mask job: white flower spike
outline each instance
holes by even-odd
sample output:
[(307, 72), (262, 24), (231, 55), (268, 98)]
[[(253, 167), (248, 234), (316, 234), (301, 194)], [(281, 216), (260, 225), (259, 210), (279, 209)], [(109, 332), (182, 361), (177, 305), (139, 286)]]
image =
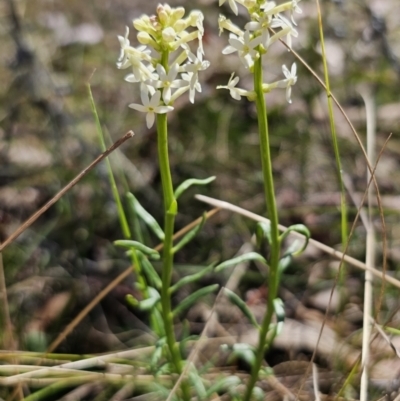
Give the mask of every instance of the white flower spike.
[[(188, 90), (190, 100), (193, 104), (196, 91), (201, 92), (201, 86), (198, 80), (198, 73), (209, 67), (209, 61), (203, 59), (204, 52), (202, 40), (204, 33), (204, 17), (201, 11), (192, 11), (188, 17), (184, 18), (185, 11), (183, 7), (172, 8), (167, 4), (159, 4), (156, 15), (150, 16), (145, 15), (133, 21), (134, 28), (138, 31), (137, 39), (141, 45), (136, 48), (132, 47), (128, 38), (130, 29), (126, 28), (124, 36), (117, 36), (120, 43), (120, 53), (117, 63), (119, 69), (131, 68), (130, 73), (125, 76), (125, 81), (140, 85), (140, 93), (142, 104), (133, 103), (128, 106), (134, 109), (146, 113), (146, 123), (148, 128), (153, 126), (155, 119), (155, 114), (162, 114), (172, 111), (174, 101)], [(188, 44), (193, 41), (197, 44), (196, 50)], [(174, 61), (169, 63), (168, 53)], [(171, 56), (175, 51), (179, 52), (179, 55)], [(242, 4), (243, 0), (235, 0)]]

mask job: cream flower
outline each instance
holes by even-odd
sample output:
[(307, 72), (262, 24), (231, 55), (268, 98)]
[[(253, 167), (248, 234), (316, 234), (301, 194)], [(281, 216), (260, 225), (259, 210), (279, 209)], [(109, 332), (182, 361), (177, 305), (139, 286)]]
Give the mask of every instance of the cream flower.
[(249, 97), (247, 98), (252, 97), (253, 93), (240, 88), (237, 88), (236, 85), (237, 85), (239, 81), (239, 77), (234, 77), (235, 73), (232, 73), (227, 85), (225, 86), (217, 86), (217, 89), (228, 89), (230, 92), (231, 97), (235, 99), (236, 100), (241, 100), (241, 97), (244, 96)]
[(259, 55), (255, 48), (262, 43), (262, 36), (257, 36), (252, 38), (248, 29), (244, 33), (243, 37), (239, 37), (234, 34), (230, 34), (229, 41), (230, 45), (223, 49), (222, 54), (230, 54), (237, 51), (241, 60), (246, 67), (250, 68)]
[(141, 96), (142, 104), (130, 104), (129, 107), (134, 109), (138, 111), (147, 113), (146, 116), (146, 120), (147, 128), (151, 128), (153, 126), (155, 119), (155, 114), (164, 114), (173, 110), (174, 108), (171, 106), (165, 106), (160, 103), (161, 97), (161, 91), (156, 91), (149, 99), (149, 94), (145, 87), (146, 86), (142, 86), (141, 91)]

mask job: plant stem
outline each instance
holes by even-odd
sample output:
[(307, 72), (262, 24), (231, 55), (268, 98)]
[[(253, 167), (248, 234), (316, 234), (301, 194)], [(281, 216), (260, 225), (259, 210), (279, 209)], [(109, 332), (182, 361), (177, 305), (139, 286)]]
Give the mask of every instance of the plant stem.
[(272, 168), (268, 128), (267, 113), (264, 95), (262, 88), (263, 80), (263, 75), (261, 57), (254, 63), (254, 88), (256, 95), (256, 104), (258, 119), (261, 157), (267, 213), (271, 223), (271, 237), (269, 267), (269, 276), (267, 280), (268, 290), (267, 310), (264, 316), (259, 335), (259, 342), (256, 351), (256, 359), (251, 371), (251, 376), (246, 391), (244, 401), (250, 401), (253, 390), (258, 378), (259, 372), (263, 362), (267, 343), (267, 337), (274, 311), (274, 306), (273, 302), (277, 295), (279, 282), (278, 270), (278, 266), (280, 254), (280, 244), (278, 224), (278, 213), (276, 204)]
[[(321, 50), (324, 72), (324, 76), (328, 106), (328, 109), (332, 142), (335, 158), (338, 181), (340, 187), (341, 197), (341, 237), (343, 249), (346, 249), (349, 240), (348, 229), (348, 213), (346, 199), (346, 190), (343, 178), (343, 174), (338, 141), (334, 117), (332, 97), (326, 53), (324, 36), (323, 31), (322, 16), (319, 1), (317, 0), (318, 21), (320, 38)], [(343, 263), (339, 272), (339, 283), (342, 288), (344, 288), (345, 266)], [(341, 301), (343, 305), (343, 295)]]
[(162, 312), (167, 340), (168, 346), (176, 372), (180, 374), (181, 366), (181, 359), (179, 354), (179, 350), (177, 346), (173, 328), (173, 322), (169, 289), (171, 284), (171, 280), (173, 265), (173, 251), (172, 253), (174, 225), (176, 210), (176, 202), (174, 198), (169, 162), (167, 136), (167, 119), (166, 114), (157, 114), (157, 121), (158, 145), (158, 152), (160, 169), (164, 199), (164, 210), (165, 214), (164, 226), (165, 236), (163, 252), (162, 283), (161, 298), (162, 308)]
[[(164, 210), (165, 214), (164, 221), (164, 231), (165, 235), (163, 251), (162, 284), (161, 295), (162, 314), (167, 344), (171, 358), (171, 362), (174, 367), (175, 373), (182, 374), (182, 359), (179, 347), (176, 341), (173, 324), (173, 316), (171, 306), (170, 290), (173, 267), (173, 239), (175, 218), (177, 211), (177, 204), (174, 195), (170, 169), (168, 150), (167, 114), (157, 114), (158, 155), (164, 198)], [(190, 399), (190, 390), (186, 381), (182, 382), (182, 389), (185, 401)]]

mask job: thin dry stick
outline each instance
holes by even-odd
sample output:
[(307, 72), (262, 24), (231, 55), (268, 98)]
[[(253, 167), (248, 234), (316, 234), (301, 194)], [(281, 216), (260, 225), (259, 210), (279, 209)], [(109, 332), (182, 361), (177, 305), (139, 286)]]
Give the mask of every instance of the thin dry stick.
[[(65, 328), (50, 345), (47, 350), (47, 353), (50, 353), (56, 349), (61, 343), (83, 319), (100, 301), (122, 281), (129, 276), (132, 272), (134, 267), (130, 266), (105, 287)], [(174, 234), (173, 238), (174, 240), (180, 237), (197, 225), (202, 221), (202, 216), (192, 222), (176, 233)], [(219, 208), (216, 208), (206, 213), (205, 218), (208, 219), (220, 210)], [(163, 245), (162, 242), (153, 249), (158, 251), (162, 249)]]
[[(371, 272), (367, 271), (365, 273), (364, 294), (363, 329), (361, 362), (362, 368), (362, 373), (360, 385), (360, 401), (367, 401), (368, 397), (368, 365), (370, 354), (370, 344), (371, 330), (372, 326), (370, 320), (372, 315), (373, 289), (372, 283), (373, 279)], [(364, 93), (362, 96), (365, 103), (367, 119), (367, 150), (370, 163), (375, 163), (376, 129), (376, 114), (373, 99), (371, 93)], [(368, 186), (368, 216), (369, 222), (367, 230), (366, 247), (366, 264), (371, 267), (375, 265), (375, 257), (376, 249), (375, 232), (372, 217), (373, 186)], [(371, 179), (368, 171), (367, 178), (367, 182)]]
[(104, 152), (97, 157), (89, 166), (84, 169), (69, 183), (61, 190), (49, 201), (40, 209), (36, 212), (29, 218), (12, 234), (6, 239), (4, 243), (0, 245), (0, 252), (11, 243), (20, 235), (31, 225), (46, 211), (53, 205), (67, 192), (75, 185), (89, 172), (101, 161), (105, 158), (112, 152), (120, 146), (127, 140), (133, 137), (135, 132), (130, 131), (118, 140)]
[(319, 380), (318, 369), (317, 365), (313, 363), (312, 367), (313, 377), (313, 388), (315, 397), (315, 401), (321, 401), (321, 399), (319, 391)]
[[(358, 260), (315, 240), (311, 239), (310, 238), (309, 243), (324, 252), (357, 268), (364, 270), (370, 270), (374, 276), (378, 277), (398, 288), (400, 288), (400, 281), (390, 276), (387, 276), (377, 269), (369, 267), (364, 263)], [(253, 220), (263, 222), (269, 222), (269, 219), (246, 210), (230, 203), (202, 195), (195, 195), (196, 199), (213, 206), (240, 214)], [(298, 238), (305, 239), (305, 237), (301, 234), (293, 231), (289, 234)], [(280, 224), (279, 227), (280, 231), (284, 231), (288, 228)]]

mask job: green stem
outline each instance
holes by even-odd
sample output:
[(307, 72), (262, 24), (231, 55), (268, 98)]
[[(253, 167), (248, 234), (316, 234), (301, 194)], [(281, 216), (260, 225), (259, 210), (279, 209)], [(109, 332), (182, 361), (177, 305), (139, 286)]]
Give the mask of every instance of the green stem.
[[(343, 173), (338, 142), (334, 117), (333, 105), (327, 61), (324, 37), (323, 31), (322, 16), (319, 1), (317, 1), (318, 19), (321, 49), (324, 72), (324, 77), (326, 88), (330, 126), (331, 133), (336, 165), (338, 181), (339, 183), (341, 195), (341, 237), (343, 249), (346, 249), (349, 238), (348, 237), (348, 213), (346, 199), (346, 190), (343, 178)], [(344, 280), (345, 266), (343, 263), (339, 273), (339, 282), (342, 288), (344, 288)]]
[(176, 202), (174, 198), (172, 182), (169, 163), (168, 148), (167, 117), (166, 114), (157, 114), (158, 151), (159, 162), (164, 198), (164, 208), (165, 216), (164, 225), (165, 237), (163, 251), (162, 284), (161, 296), (162, 312), (164, 322), (167, 341), (168, 346), (176, 372), (180, 374), (181, 368), (181, 360), (179, 350), (177, 346), (173, 328), (173, 321), (170, 296), (169, 291), (171, 281), (173, 266), (173, 236), (176, 211)]
[[(177, 202), (175, 198), (170, 168), (168, 146), (168, 135), (167, 114), (157, 114), (156, 118), (157, 128), (157, 138), (159, 165), (161, 177), (164, 203), (164, 231), (165, 237), (164, 242), (163, 253), (162, 282), (161, 297), (162, 315), (167, 344), (171, 358), (171, 362), (174, 367), (175, 371), (179, 376), (182, 372), (182, 358), (179, 346), (176, 340), (174, 330), (170, 291), (173, 266), (173, 239), (175, 219), (177, 212)], [(167, 72), (169, 68), (168, 61), (170, 53), (166, 50), (161, 53), (161, 63)], [(190, 389), (187, 381), (185, 379), (182, 384), (183, 397), (186, 401), (190, 400)]]
[(267, 211), (271, 224), (271, 237), (269, 267), (269, 276), (267, 280), (268, 291), (267, 310), (264, 316), (259, 334), (259, 342), (256, 351), (256, 358), (247, 387), (244, 400), (250, 401), (253, 390), (258, 378), (259, 372), (263, 362), (267, 343), (267, 336), (271, 323), (274, 312), (274, 300), (277, 296), (279, 283), (278, 266), (280, 254), (280, 243), (278, 225), (278, 213), (276, 203), (270, 149), (268, 126), (266, 105), (262, 87), (263, 81), (263, 75), (261, 57), (254, 63), (254, 88), (256, 95), (256, 105), (258, 118), (261, 158)]
[[(173, 266), (173, 239), (175, 218), (177, 211), (177, 204), (174, 195), (170, 169), (168, 150), (168, 142), (167, 119), (166, 114), (157, 114), (158, 151), (159, 162), (164, 198), (164, 209), (165, 213), (164, 222), (164, 231), (165, 235), (163, 251), (162, 284), (161, 295), (162, 314), (167, 344), (171, 358), (171, 362), (175, 371), (179, 376), (182, 372), (182, 359), (179, 347), (175, 337), (173, 323), (173, 317), (171, 305), (170, 289)], [(182, 389), (185, 401), (190, 399), (190, 390), (185, 380), (182, 385)]]

